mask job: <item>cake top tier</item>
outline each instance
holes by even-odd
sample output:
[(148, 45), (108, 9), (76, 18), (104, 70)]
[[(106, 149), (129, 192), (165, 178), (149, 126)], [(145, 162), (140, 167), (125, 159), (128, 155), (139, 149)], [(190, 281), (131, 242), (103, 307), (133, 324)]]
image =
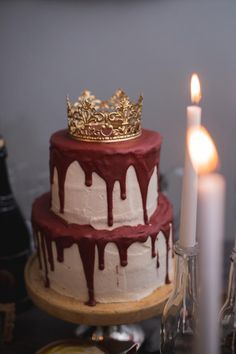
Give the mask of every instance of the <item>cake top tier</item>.
[(54, 169), (56, 168), (58, 175), (58, 179), (60, 206), (60, 212), (64, 214), (65, 188), (65, 181), (68, 168), (73, 162), (77, 161), (84, 172), (85, 178), (85, 185), (90, 188), (93, 183), (93, 175), (96, 174), (104, 180), (106, 184), (107, 199), (108, 227), (113, 226), (113, 189), (117, 180), (120, 186), (121, 200), (126, 199), (126, 175), (130, 165), (134, 168), (140, 188), (143, 207), (143, 221), (148, 224), (148, 215), (146, 206), (149, 182), (155, 169), (159, 164), (161, 143), (162, 139), (159, 133), (143, 129), (141, 134), (138, 138), (118, 143), (114, 142), (109, 144), (92, 143), (71, 139), (66, 130), (59, 131), (53, 134), (50, 141), (50, 166), (51, 186), (53, 183)]
[(87, 160), (91, 153), (92, 158), (96, 157), (98, 160), (106, 155), (112, 155), (111, 158), (113, 158), (115, 154), (123, 155), (132, 154), (132, 155), (137, 154), (141, 157), (149, 151), (156, 151), (160, 150), (162, 139), (161, 135), (157, 132), (145, 129), (142, 129), (140, 136), (136, 139), (125, 141), (119, 144), (113, 141), (108, 144), (102, 144), (94, 142), (93, 144), (83, 141), (76, 141), (75, 139), (71, 139), (66, 130), (58, 131), (51, 136), (50, 142), (52, 148), (63, 150), (71, 153), (79, 154), (76, 156), (82, 159)]
[(88, 91), (84, 91), (78, 99), (78, 101), (72, 104), (67, 96), (67, 100), (68, 129), (69, 133), (73, 138), (84, 141), (93, 142), (112, 142), (132, 139), (140, 135), (141, 135), (141, 119), (143, 96), (142, 98), (141, 94), (137, 102), (132, 102), (125, 92), (119, 89), (115, 93), (109, 100), (103, 101), (98, 99)]

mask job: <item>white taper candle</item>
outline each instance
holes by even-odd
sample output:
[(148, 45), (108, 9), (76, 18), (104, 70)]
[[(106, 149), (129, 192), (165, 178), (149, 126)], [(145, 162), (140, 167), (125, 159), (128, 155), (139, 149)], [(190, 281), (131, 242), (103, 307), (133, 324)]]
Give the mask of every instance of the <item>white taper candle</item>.
[[(197, 174), (192, 165), (189, 154), (187, 142), (188, 131), (192, 128), (197, 126), (201, 124), (201, 107), (194, 105), (187, 107), (187, 122), (186, 133), (185, 156), (185, 160), (183, 180), (182, 187), (181, 210), (180, 217), (180, 229), (179, 244), (183, 247), (193, 247), (196, 243), (196, 230), (197, 208), (197, 181), (198, 179)], [(193, 103), (198, 103), (201, 97), (200, 84), (196, 74), (193, 74), (191, 82), (191, 93)]]
[(224, 224), (225, 194), (225, 180), (220, 174), (212, 173), (218, 165), (218, 154), (214, 142), (205, 128), (201, 126), (190, 131), (188, 135), (188, 143), (191, 160), (194, 167), (200, 176), (198, 183), (198, 209), (197, 234), (200, 246), (200, 310), (199, 333), (199, 354), (219, 354), (219, 337), (220, 339), (219, 326), (220, 299), (222, 288), (222, 267)]
[(225, 179), (219, 174), (211, 174), (200, 177), (198, 191), (199, 195), (198, 206), (198, 234), (200, 246), (200, 279), (201, 283), (200, 310), (200, 354), (219, 354), (219, 342), (220, 338), (219, 327), (219, 314), (221, 303), (220, 299), (222, 294), (222, 273), (223, 261), (222, 263), (223, 249), (224, 207), (225, 191)]

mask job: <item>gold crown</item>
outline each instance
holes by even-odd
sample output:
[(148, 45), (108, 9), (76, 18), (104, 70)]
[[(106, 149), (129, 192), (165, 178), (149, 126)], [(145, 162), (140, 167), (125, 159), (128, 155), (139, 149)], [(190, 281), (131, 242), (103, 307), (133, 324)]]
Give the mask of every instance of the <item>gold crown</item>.
[(140, 95), (137, 103), (131, 101), (124, 91), (118, 89), (110, 100), (104, 101), (99, 100), (86, 89), (73, 105), (67, 96), (68, 129), (71, 136), (82, 141), (97, 142), (110, 142), (133, 139), (141, 134), (141, 118), (143, 97)]

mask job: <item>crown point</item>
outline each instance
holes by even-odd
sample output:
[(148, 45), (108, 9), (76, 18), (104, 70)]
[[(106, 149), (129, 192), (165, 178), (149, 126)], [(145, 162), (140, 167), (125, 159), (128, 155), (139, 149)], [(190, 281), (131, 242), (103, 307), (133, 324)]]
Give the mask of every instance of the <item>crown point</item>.
[(67, 109), (70, 109), (71, 108), (70, 99), (69, 101), (69, 96), (67, 93), (66, 99)]

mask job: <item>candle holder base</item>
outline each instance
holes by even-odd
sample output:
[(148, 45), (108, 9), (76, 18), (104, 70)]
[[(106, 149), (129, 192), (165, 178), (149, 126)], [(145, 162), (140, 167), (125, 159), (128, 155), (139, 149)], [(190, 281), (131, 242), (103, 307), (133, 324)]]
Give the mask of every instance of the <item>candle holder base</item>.
[(197, 281), (197, 267), (198, 245), (191, 247), (183, 247), (177, 242), (174, 248), (176, 265), (175, 270), (174, 285), (173, 290), (164, 308), (161, 326), (161, 354), (193, 353), (194, 341), (197, 329), (197, 314), (198, 304)]

